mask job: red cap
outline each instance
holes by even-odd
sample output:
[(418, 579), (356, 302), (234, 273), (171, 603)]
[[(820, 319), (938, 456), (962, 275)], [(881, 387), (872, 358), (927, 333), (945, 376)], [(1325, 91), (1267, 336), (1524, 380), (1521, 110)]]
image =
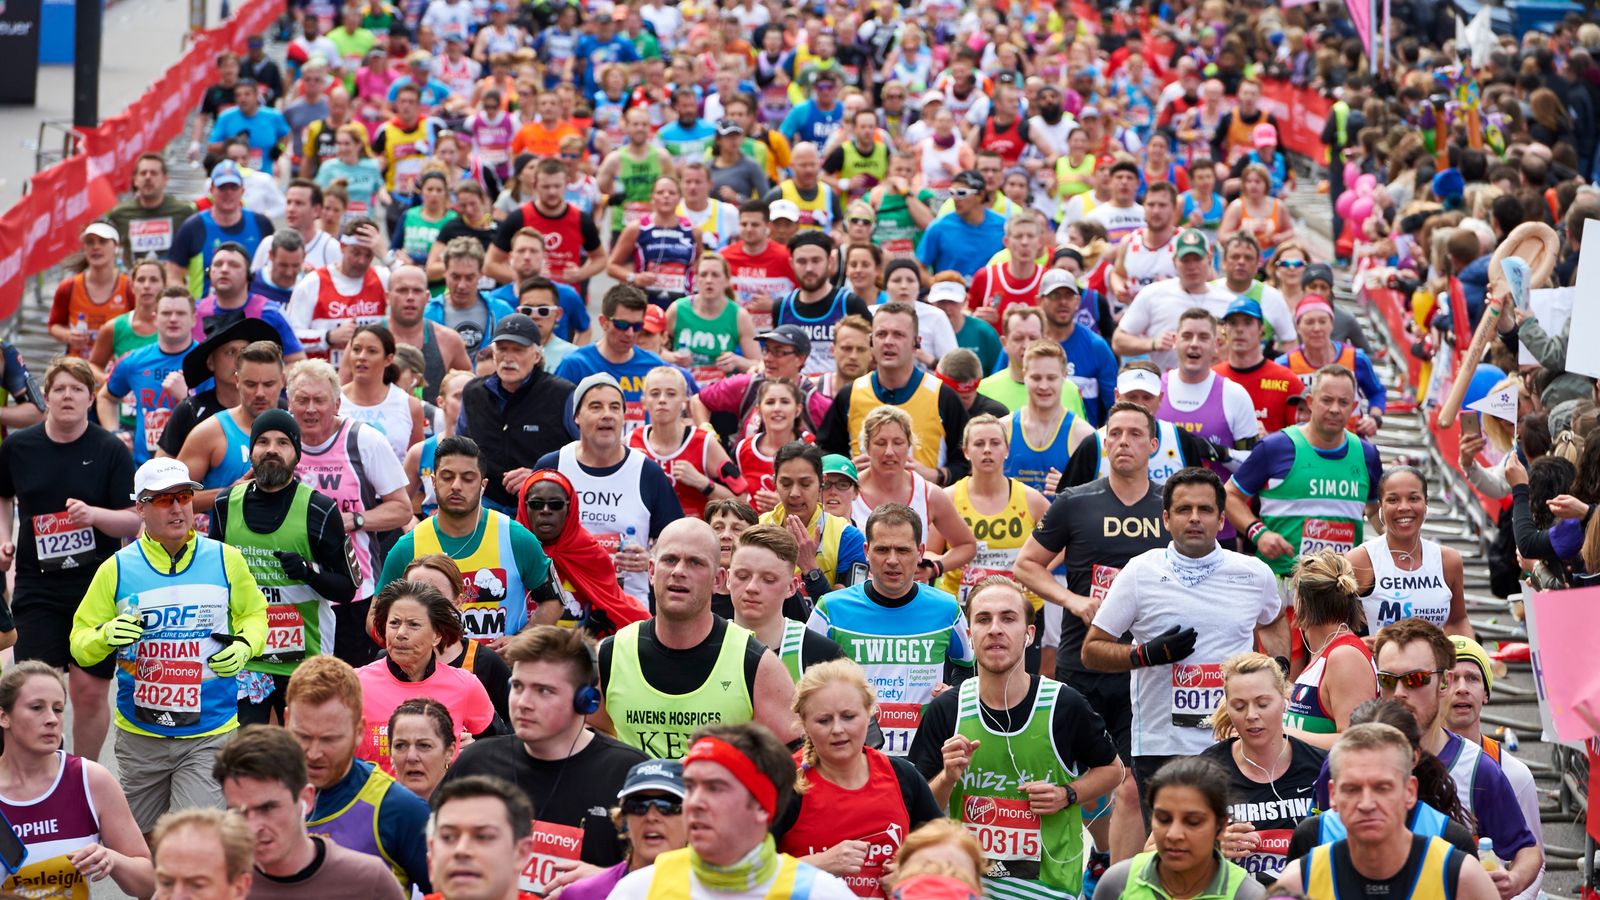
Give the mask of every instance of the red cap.
[(1115, 164), (1116, 158), (1110, 154), (1103, 154), (1097, 158), (1096, 165), (1096, 169), (1109, 167)]
[(652, 304), (646, 308), (643, 324), (643, 330), (648, 333), (657, 334), (664, 332), (666, 325), (665, 314), (659, 306)]

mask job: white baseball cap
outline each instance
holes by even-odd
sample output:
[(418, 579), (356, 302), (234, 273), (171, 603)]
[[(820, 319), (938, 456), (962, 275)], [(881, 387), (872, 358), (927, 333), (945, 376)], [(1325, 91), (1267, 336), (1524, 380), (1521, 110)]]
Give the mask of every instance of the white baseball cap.
[(949, 281), (934, 284), (928, 294), (929, 303), (950, 302), (966, 303), (967, 290), (960, 283)]
[(97, 222), (90, 224), (85, 228), (80, 237), (93, 236), (116, 243), (120, 243), (120, 236), (113, 226), (105, 222)]
[(140, 466), (135, 475), (134, 488), (131, 499), (137, 500), (148, 494), (162, 493), (181, 488), (196, 490), (202, 487), (200, 483), (193, 481), (187, 466), (175, 458), (153, 458)]
[(1142, 391), (1158, 397), (1162, 394), (1162, 386), (1160, 376), (1145, 369), (1139, 368), (1128, 368), (1119, 373), (1116, 384), (1116, 389), (1119, 395), (1123, 395), (1136, 391)]
[(771, 203), (769, 207), (769, 220), (785, 219), (798, 223), (800, 212), (798, 205), (788, 199), (779, 199)]

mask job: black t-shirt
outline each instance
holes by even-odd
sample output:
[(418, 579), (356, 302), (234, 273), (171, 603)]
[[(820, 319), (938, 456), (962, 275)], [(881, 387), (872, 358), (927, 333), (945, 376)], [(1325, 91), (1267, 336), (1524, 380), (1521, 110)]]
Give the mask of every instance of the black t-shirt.
[[(1031, 536), (1052, 554), (1065, 550), (1068, 589), (1086, 596), (1103, 595), (1115, 574), (1135, 556), (1169, 544), (1170, 538), (1162, 518), (1162, 489), (1151, 482), (1144, 498), (1131, 506), (1124, 505), (1104, 478), (1060, 492)], [(1081, 659), (1081, 648), (1088, 628), (1076, 615), (1064, 614), (1057, 657), (1057, 677), (1064, 679), (1071, 673), (1088, 673)]]
[[(78, 528), (62, 517), (49, 521), (42, 548), (36, 539), (35, 518), (64, 512), (68, 499), (74, 498), (96, 507), (117, 510), (130, 508), (134, 469), (131, 453), (117, 436), (90, 422), (85, 433), (70, 443), (57, 443), (45, 433), (46, 424), (41, 422), (9, 434), (0, 445), (0, 496), (14, 498), (20, 526), (16, 542), (16, 570), (20, 582), (49, 579), (51, 601), (74, 609), (101, 562), (111, 557), (121, 546), (120, 540), (95, 529), (93, 546), (81, 547), (73, 536)], [(40, 550), (44, 549), (46, 565), (41, 567)]]
[[(927, 822), (942, 818), (945, 814), (936, 801), (926, 780), (908, 760), (897, 757), (888, 757), (899, 787), (900, 798), (908, 814), (910, 827), (913, 831)], [(775, 839), (781, 843), (783, 837), (798, 821), (805, 799), (805, 794), (795, 794), (788, 806), (773, 824), (771, 830)], [(851, 838), (842, 836), (840, 842)]]
[[(523, 213), (526, 206), (520, 206), (501, 220), (493, 235), (493, 245), (509, 254), (513, 237), (522, 227), (532, 227), (547, 235), (561, 223), (568, 210), (564, 207), (561, 216), (547, 217), (534, 204), (533, 209), (535, 216), (533, 221), (527, 221)], [(584, 252), (591, 253), (601, 248), (601, 237), (591, 215), (580, 211), (579, 224)]]
[[(477, 645), (473, 658), (471, 671), (484, 687), (496, 712), (502, 721), (509, 724), (512, 720), (509, 714), (509, 683), (512, 673), (506, 661), (484, 643), (474, 641)], [(457, 668), (463, 668), (467, 658), (466, 650), (448, 665)]]
[[(1304, 858), (1312, 849), (1320, 844), (1320, 826), (1321, 814), (1305, 818), (1296, 826), (1289, 844), (1287, 859), (1292, 860)], [(1452, 819), (1447, 821), (1442, 837), (1464, 853), (1475, 858), (1477, 850), (1476, 839), (1473, 833), (1462, 824)], [(1408, 818), (1408, 825), (1415, 820), (1416, 807)]]
[(436, 237), (435, 243), (445, 247), (455, 238), (463, 236), (473, 237), (487, 251), (493, 241), (495, 233), (495, 227), (492, 222), (489, 227), (482, 229), (471, 228), (459, 216), (451, 219), (442, 226)]
[(1261, 840), (1257, 851), (1233, 861), (1266, 885), (1275, 883), (1288, 859), (1291, 839), (1297, 824), (1309, 816), (1315, 806), (1313, 788), (1327, 753), (1295, 737), (1286, 737), (1290, 759), (1285, 773), (1272, 783), (1259, 783), (1248, 777), (1236, 763), (1232, 753), (1237, 738), (1221, 741), (1200, 754), (1218, 763), (1230, 775), (1229, 812), (1232, 821), (1253, 823)]
[[(1090, 768), (1111, 764), (1117, 757), (1117, 751), (1101, 717), (1074, 688), (1063, 683), (1056, 700), (1051, 725), (1052, 744), (1057, 756), (1066, 767), (1080, 773)], [(956, 733), (959, 720), (959, 690), (951, 689), (942, 693), (927, 706), (907, 756), (926, 780), (930, 780), (943, 770), (942, 748), (945, 741)], [(1042, 676), (1032, 675), (1028, 688), (1019, 703), (1007, 710), (996, 710), (980, 702), (980, 712), (989, 728), (1000, 732), (1014, 731), (1025, 723), (1032, 714)]]
[[(693, 648), (679, 650), (664, 646), (656, 639), (656, 620), (650, 619), (641, 623), (638, 638), (638, 651), (641, 677), (656, 691), (667, 694), (685, 694), (693, 692), (703, 685), (714, 669), (729, 624), (727, 620), (714, 616), (711, 630), (705, 639)], [(757, 669), (767, 648), (753, 637), (748, 643), (744, 659), (744, 672), (747, 690), (753, 697)], [(603, 640), (599, 648), (599, 663), (602, 685), (609, 684), (612, 665), (614, 638), (609, 637)]]
[(617, 831), (607, 812), (614, 804), (630, 767), (649, 758), (643, 752), (596, 732), (587, 746), (563, 760), (539, 760), (529, 755), (520, 739), (513, 735), (476, 740), (466, 748), (445, 774), (444, 782), (469, 775), (493, 775), (516, 785), (532, 802), (536, 821), (581, 828), (584, 834), (579, 856), (583, 862), (606, 868), (624, 860), (623, 850)]
[(175, 407), (157, 444), (167, 456), (177, 457), (189, 433), (201, 423), (223, 409), (215, 389), (211, 388), (194, 394), (184, 399)]
[(235, 105), (236, 84), (226, 86), (219, 83), (209, 86), (204, 92), (200, 112), (204, 115), (209, 117), (214, 121), (220, 113)]

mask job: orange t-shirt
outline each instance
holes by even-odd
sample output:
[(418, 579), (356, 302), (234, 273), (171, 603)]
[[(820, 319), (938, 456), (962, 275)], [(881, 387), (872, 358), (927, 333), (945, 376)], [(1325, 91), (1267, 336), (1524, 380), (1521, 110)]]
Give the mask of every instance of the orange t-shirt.
[(548, 128), (541, 122), (531, 122), (523, 125), (513, 138), (511, 145), (511, 152), (513, 156), (526, 152), (541, 158), (554, 158), (558, 156), (561, 142), (569, 136), (581, 136), (578, 130), (568, 121), (562, 121), (554, 128)]
[(119, 273), (114, 289), (106, 301), (97, 303), (90, 298), (85, 283), (86, 273), (80, 273), (61, 282), (55, 292), (48, 321), (49, 325), (75, 326), (81, 313), (93, 342), (93, 337), (104, 323), (132, 309), (131, 284), (127, 276)]

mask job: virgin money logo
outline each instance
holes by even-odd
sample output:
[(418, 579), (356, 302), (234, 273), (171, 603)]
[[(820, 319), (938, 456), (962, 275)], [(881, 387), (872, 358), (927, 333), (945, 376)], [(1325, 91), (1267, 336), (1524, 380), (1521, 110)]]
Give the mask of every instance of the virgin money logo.
[(35, 531), (37, 535), (49, 535), (68, 530), (72, 527), (70, 521), (64, 517), (46, 516), (40, 516), (35, 521)]
[(998, 819), (998, 806), (992, 798), (976, 796), (967, 796), (964, 801), (965, 819), (970, 822), (982, 825), (995, 825)]

